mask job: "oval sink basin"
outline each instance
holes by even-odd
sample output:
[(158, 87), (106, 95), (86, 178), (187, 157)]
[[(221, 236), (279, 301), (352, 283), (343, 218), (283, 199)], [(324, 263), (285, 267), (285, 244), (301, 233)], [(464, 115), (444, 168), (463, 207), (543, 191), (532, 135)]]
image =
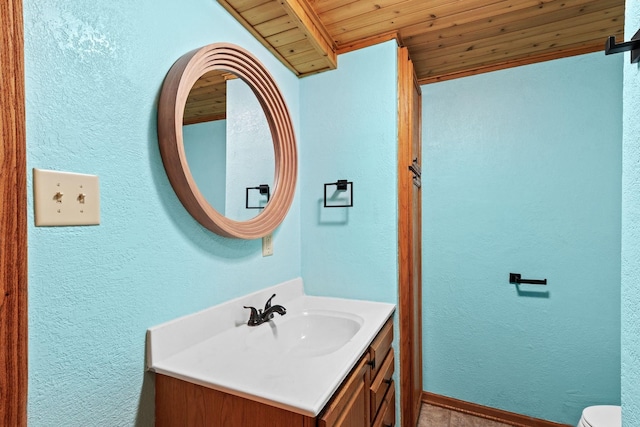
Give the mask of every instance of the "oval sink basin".
[(280, 319), (255, 327), (246, 338), (246, 343), (252, 350), (261, 354), (269, 354), (273, 355), (286, 354), (296, 357), (313, 357), (325, 355), (335, 352), (351, 340), (356, 334), (363, 324), (363, 319), (359, 316), (348, 313), (319, 310), (285, 315)]

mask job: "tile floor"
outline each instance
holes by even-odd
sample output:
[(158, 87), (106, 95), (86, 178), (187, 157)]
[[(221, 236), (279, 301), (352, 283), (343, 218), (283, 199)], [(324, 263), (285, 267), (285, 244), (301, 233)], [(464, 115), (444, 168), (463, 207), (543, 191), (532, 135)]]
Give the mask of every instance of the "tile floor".
[(419, 419), (418, 427), (510, 427), (510, 425), (486, 419), (477, 417), (431, 405), (423, 404), (421, 409), (421, 413)]

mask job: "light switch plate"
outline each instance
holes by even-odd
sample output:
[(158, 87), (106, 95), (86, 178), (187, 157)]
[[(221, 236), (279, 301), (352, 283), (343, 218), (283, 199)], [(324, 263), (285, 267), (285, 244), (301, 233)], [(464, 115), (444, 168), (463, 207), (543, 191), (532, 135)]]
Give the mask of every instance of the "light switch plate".
[(35, 226), (42, 226), (99, 225), (100, 221), (99, 176), (39, 169), (33, 168), (33, 176)]

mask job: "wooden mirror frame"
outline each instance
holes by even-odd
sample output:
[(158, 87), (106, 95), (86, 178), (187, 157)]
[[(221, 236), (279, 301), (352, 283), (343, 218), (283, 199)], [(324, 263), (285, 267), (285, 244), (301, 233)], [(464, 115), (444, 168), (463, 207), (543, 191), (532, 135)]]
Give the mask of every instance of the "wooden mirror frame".
[[(160, 97), (158, 109), (158, 134), (160, 150), (165, 169), (172, 186), (179, 199), (190, 214), (204, 227), (222, 236), (245, 239), (256, 239), (270, 234), (284, 219), (293, 200), (297, 176), (297, 151), (292, 122), (284, 99), (271, 75), (257, 58), (239, 46), (227, 43), (215, 43), (189, 52), (178, 59), (165, 78)], [(192, 87), (201, 76), (213, 70), (223, 70), (231, 72), (248, 84), (256, 96), (263, 109), (270, 128), (274, 149), (275, 165), (274, 188), (269, 202), (260, 214), (250, 220), (236, 221), (226, 217), (211, 206), (200, 191), (189, 169), (183, 143), (183, 117), (187, 98)]]

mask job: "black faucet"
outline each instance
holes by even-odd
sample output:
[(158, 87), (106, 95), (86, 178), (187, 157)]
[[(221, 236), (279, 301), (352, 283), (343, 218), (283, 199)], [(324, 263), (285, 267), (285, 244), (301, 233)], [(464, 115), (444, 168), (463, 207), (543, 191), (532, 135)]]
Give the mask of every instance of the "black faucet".
[(283, 306), (279, 305), (271, 306), (271, 301), (277, 294), (273, 294), (267, 301), (265, 305), (264, 310), (249, 306), (242, 306), (245, 308), (251, 310), (250, 317), (247, 323), (250, 326), (257, 326), (273, 318), (275, 313), (282, 315), (286, 315), (286, 310)]

